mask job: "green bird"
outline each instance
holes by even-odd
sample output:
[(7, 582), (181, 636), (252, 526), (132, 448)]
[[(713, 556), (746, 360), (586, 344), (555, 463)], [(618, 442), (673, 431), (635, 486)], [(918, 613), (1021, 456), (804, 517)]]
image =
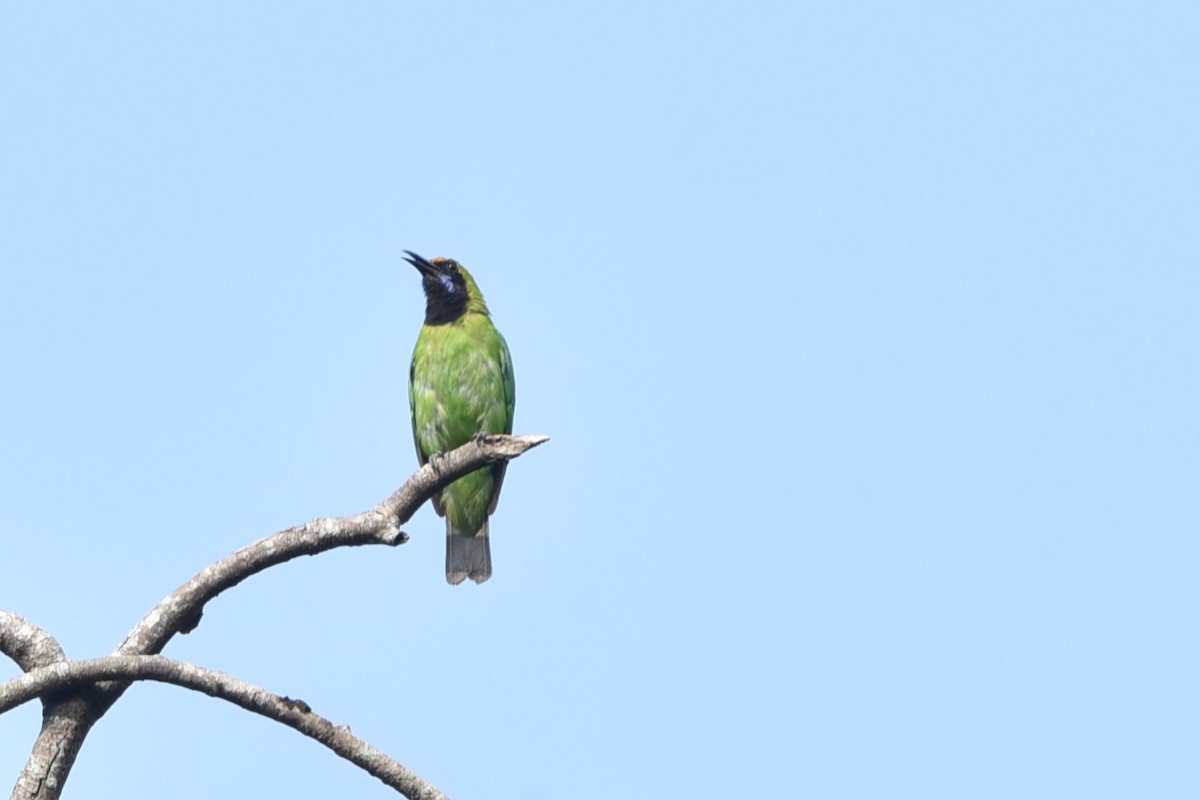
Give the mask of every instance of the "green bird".
[[(449, 452), (480, 434), (512, 434), (515, 400), (515, 385), (510, 354), (505, 340), (492, 323), (486, 302), (470, 273), (459, 262), (444, 258), (426, 259), (406, 249), (407, 259), (421, 274), (427, 312), (414, 349), (410, 371), (409, 390), (413, 432), (418, 458), (422, 466), (438, 454)], [(488, 519), (496, 508), (508, 464), (501, 462), (459, 478), (432, 498), (435, 511), (446, 519), (446, 581), (455, 586), (468, 577), (480, 584), (492, 575)]]

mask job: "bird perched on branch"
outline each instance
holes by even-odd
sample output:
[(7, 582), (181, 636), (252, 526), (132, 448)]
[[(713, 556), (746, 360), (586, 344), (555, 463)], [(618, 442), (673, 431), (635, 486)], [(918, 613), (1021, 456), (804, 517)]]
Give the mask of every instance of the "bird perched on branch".
[[(419, 462), (423, 465), (439, 454), (451, 451), (480, 434), (511, 434), (515, 402), (515, 386), (510, 354), (505, 340), (492, 323), (486, 303), (474, 279), (460, 263), (447, 258), (426, 259), (406, 249), (407, 259), (421, 274), (426, 301), (426, 316), (413, 353), (409, 385), (413, 433)], [(446, 581), (458, 585), (467, 577), (480, 584), (492, 575), (488, 518), (495, 511), (508, 463), (501, 462), (459, 478), (432, 498), (435, 511), (446, 519)]]

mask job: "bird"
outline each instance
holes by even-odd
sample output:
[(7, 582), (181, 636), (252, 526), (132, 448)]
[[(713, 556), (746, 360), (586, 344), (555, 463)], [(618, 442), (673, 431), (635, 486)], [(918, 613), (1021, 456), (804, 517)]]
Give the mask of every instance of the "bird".
[[(405, 259), (419, 271), (426, 300), (425, 318), (414, 347), (409, 376), (409, 391), (413, 436), (418, 458), (421, 466), (483, 434), (511, 434), (515, 407), (515, 384), (510, 353), (506, 342), (491, 320), (489, 309), (475, 280), (459, 262), (448, 258), (427, 259), (407, 249)], [(433, 509), (446, 520), (446, 581), (454, 586), (469, 578), (478, 584), (492, 577), (489, 519), (496, 508), (508, 464), (502, 461), (462, 476), (433, 496)]]

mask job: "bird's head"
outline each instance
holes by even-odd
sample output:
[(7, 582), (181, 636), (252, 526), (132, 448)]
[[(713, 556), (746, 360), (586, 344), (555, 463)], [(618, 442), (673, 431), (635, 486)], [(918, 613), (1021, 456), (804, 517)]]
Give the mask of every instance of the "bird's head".
[(406, 250), (406, 260), (421, 273), (423, 289), (426, 296), (426, 325), (441, 325), (454, 322), (470, 311), (488, 314), (487, 307), (479, 290), (472, 277), (463, 266), (453, 259), (436, 257), (428, 260), (413, 252)]

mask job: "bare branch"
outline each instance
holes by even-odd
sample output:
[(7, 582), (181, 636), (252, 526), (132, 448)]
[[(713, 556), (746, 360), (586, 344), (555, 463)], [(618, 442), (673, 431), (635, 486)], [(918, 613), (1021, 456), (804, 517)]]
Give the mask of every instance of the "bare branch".
[[(94, 722), (87, 719), (88, 701), (83, 695), (74, 695), (63, 698), (43, 697), (43, 722), (40, 737), (51, 743), (63, 741), (64, 746), (35, 748), (13, 791), (12, 797), (58, 797), (58, 791), (53, 776), (58, 774), (57, 765), (63, 762), (73, 763), (84, 737)], [(58, 663), (66, 663), (66, 655), (55, 639), (46, 631), (12, 612), (0, 611), (0, 651), (14, 659), (26, 673)], [(67, 735), (72, 732), (77, 733), (73, 740), (69, 740)], [(74, 750), (68, 749), (74, 741)]]
[[(305, 555), (312, 555), (338, 547), (371, 544), (398, 545), (408, 538), (399, 528), (437, 491), (462, 476), (488, 464), (512, 459), (549, 440), (548, 436), (512, 436), (495, 435), (479, 437), (425, 465), (388, 498), (369, 511), (343, 518), (321, 518), (258, 541), (206, 568), (155, 606), (130, 632), (114, 656), (157, 655), (176, 633), (186, 633), (198, 626), (205, 604), (227, 589), (269, 567)], [(103, 683), (81, 690), (45, 713), (42, 730), (12, 795), (13, 800), (57, 800), (87, 732), (128, 687), (128, 683)]]
[(204, 605), (225, 590), (270, 567), (301, 556), (312, 555), (339, 547), (374, 544), (397, 545), (407, 541), (407, 536), (399, 529), (434, 493), (456, 479), (489, 463), (514, 458), (549, 439), (544, 436), (494, 436), (470, 442), (438, 459), (436, 468), (430, 463), (421, 468), (399, 489), (372, 510), (341, 518), (319, 518), (304, 525), (288, 529), (250, 545), (203, 570), (157, 605), (130, 633), (114, 655), (157, 654), (176, 633), (188, 633), (198, 625)]
[(65, 653), (54, 637), (43, 629), (14, 613), (0, 610), (0, 652), (10, 657), (26, 672), (66, 659)]
[(111, 656), (103, 658), (57, 663), (31, 671), (0, 686), (0, 714), (40, 696), (45, 696), (101, 681), (151, 680), (173, 684), (219, 698), (288, 726), (317, 741), (412, 800), (447, 800), (445, 795), (419, 776), (381, 751), (353, 735), (347, 726), (338, 726), (316, 714), (302, 701), (275, 695), (264, 689), (220, 672), (158, 656)]

